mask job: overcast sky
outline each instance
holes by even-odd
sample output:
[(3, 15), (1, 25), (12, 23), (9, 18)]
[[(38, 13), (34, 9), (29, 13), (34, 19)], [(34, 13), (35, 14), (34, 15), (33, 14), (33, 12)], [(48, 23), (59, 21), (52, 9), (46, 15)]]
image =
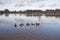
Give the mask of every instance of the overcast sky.
[(23, 10), (30, 9), (34, 10), (34, 9), (38, 10), (38, 9), (42, 10), (51, 9), (56, 9), (56, 8), (60, 9), (60, 0), (0, 0), (0, 10), (8, 9), (11, 10)]

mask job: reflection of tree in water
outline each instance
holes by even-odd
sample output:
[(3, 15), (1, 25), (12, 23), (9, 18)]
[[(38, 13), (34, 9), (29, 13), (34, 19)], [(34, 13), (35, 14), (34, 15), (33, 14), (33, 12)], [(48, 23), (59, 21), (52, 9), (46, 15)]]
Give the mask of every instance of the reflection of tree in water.
[(10, 16), (8, 15), (10, 14), (5, 14), (6, 17)]
[(48, 17), (53, 17), (60, 18), (60, 15), (57, 15), (53, 16), (45, 16)]
[(3, 11), (0, 11), (0, 15), (3, 15)]
[(4, 14), (0, 14), (0, 16), (2, 15)]
[(54, 17), (59, 18), (60, 18), (60, 16), (58, 15)]

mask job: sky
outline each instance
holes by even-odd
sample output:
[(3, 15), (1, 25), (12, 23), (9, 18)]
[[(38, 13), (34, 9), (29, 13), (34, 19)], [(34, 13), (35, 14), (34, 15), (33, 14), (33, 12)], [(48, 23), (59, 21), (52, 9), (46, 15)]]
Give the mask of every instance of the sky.
[(54, 9), (60, 9), (60, 0), (0, 0), (0, 10), (3, 10), (8, 9), (12, 11), (15, 10), (19, 11), (20, 10), (29, 10), (27, 9), (32, 10), (41, 10)]

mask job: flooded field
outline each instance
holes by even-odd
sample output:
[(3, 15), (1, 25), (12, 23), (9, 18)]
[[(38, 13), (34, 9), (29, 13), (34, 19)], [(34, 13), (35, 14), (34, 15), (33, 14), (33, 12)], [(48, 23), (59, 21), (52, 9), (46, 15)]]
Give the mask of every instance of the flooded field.
[[(16, 14), (9, 14), (9, 16), (5, 16), (5, 14), (1, 15), (0, 16), (0, 40), (60, 40), (60, 18), (59, 17), (51, 16), (44, 16), (46, 15), (38, 16), (29, 16)], [(22, 25), (19, 24), (24, 24)]]

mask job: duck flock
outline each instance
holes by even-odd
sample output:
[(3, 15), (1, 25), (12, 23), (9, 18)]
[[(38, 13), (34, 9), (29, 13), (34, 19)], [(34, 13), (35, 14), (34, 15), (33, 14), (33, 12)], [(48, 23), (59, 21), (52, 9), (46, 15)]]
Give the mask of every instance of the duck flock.
[[(28, 23), (24, 24), (27, 26), (31, 26), (29, 25), (34, 26), (34, 25), (38, 26), (41, 24), (39, 23), (34, 23), (36, 24), (31, 23)], [(24, 26), (24, 25), (22, 22), (21, 24), (18, 25), (20, 26)], [(17, 24), (13, 25), (16, 27), (17, 27)]]

